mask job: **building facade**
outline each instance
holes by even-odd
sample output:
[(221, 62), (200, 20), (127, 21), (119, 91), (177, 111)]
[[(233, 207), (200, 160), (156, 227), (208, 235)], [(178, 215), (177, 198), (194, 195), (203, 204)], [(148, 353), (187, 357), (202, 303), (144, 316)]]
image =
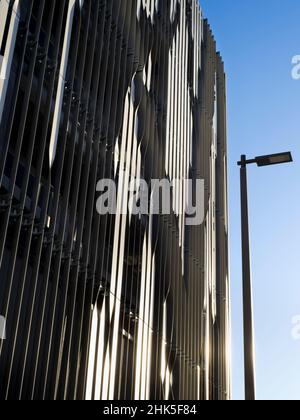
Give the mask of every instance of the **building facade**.
[[(228, 256), (226, 111), (224, 67), (210, 29), (196, 0), (0, 0), (0, 316), (6, 326), (5, 340), (0, 339), (0, 399), (39, 399), (222, 400), (230, 399), (230, 344)], [(141, 179), (150, 185), (152, 179), (173, 181), (169, 214), (135, 213), (128, 191), (132, 179), (137, 186), (136, 205), (141, 201)], [(195, 196), (197, 189), (189, 190), (182, 181), (204, 180), (203, 221), (192, 224), (187, 215), (187, 198)], [(117, 213), (98, 213), (97, 204), (102, 179), (115, 181)], [(150, 186), (149, 207), (153, 206), (153, 191)]]

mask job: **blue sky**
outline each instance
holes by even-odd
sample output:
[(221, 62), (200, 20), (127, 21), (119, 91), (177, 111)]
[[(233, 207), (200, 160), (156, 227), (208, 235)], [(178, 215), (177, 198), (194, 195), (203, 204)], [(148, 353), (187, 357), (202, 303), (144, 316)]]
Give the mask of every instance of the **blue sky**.
[(231, 252), (232, 331), (233, 347), (233, 399), (244, 399), (243, 370), (242, 311), (239, 182), (239, 174), (236, 162), (243, 153), (251, 158), (258, 155), (292, 150), (295, 164), (265, 168), (249, 167), (249, 182), (253, 284), (257, 362), (257, 398), (270, 400), (277, 399), (300, 399), (300, 341), (292, 338), (292, 318), (300, 313), (300, 111), (300, 81), (292, 80), (292, 56), (300, 55), (300, 0), (200, 0), (202, 7), (211, 25), (225, 62), (228, 84), (228, 119)]

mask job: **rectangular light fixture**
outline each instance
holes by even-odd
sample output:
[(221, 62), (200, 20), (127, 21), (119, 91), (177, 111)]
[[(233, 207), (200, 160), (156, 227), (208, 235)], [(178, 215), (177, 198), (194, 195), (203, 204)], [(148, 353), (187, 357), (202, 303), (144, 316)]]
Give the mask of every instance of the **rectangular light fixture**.
[(293, 160), (291, 152), (283, 152), (285, 153), (281, 153), (270, 155), (260, 156), (255, 158), (255, 161), (259, 167), (274, 165), (293, 162)]

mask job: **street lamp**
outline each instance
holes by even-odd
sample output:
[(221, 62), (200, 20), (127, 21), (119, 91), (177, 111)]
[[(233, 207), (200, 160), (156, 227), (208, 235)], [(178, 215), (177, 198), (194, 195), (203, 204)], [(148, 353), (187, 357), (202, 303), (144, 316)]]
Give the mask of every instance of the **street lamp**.
[(247, 160), (245, 155), (241, 155), (241, 161), (237, 162), (240, 167), (241, 187), (241, 213), (242, 235), (242, 249), (243, 271), (243, 305), (244, 327), (244, 340), (245, 386), (245, 396), (247, 401), (253, 401), (256, 399), (255, 374), (255, 359), (254, 336), (253, 311), (252, 296), (251, 268), (250, 255), (249, 220), (247, 181), (247, 164), (255, 164), (259, 167), (267, 166), (286, 163), (290, 163), (293, 161), (292, 154), (288, 152), (271, 155), (259, 156), (254, 159)]

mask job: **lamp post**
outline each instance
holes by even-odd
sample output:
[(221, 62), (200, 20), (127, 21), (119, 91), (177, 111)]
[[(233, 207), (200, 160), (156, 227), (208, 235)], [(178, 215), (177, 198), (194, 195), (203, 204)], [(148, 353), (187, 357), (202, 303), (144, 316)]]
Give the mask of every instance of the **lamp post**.
[(255, 372), (255, 356), (254, 333), (253, 313), (252, 292), (251, 270), (250, 249), (249, 220), (247, 181), (247, 164), (255, 164), (259, 167), (274, 165), (278, 164), (289, 163), (293, 161), (291, 152), (280, 153), (280, 154), (260, 156), (247, 161), (245, 154), (241, 156), (241, 161), (237, 162), (240, 167), (241, 191), (241, 215), (242, 237), (242, 252), (243, 274), (243, 307), (244, 329), (244, 350), (245, 384), (245, 397), (247, 401), (253, 401), (256, 399)]

